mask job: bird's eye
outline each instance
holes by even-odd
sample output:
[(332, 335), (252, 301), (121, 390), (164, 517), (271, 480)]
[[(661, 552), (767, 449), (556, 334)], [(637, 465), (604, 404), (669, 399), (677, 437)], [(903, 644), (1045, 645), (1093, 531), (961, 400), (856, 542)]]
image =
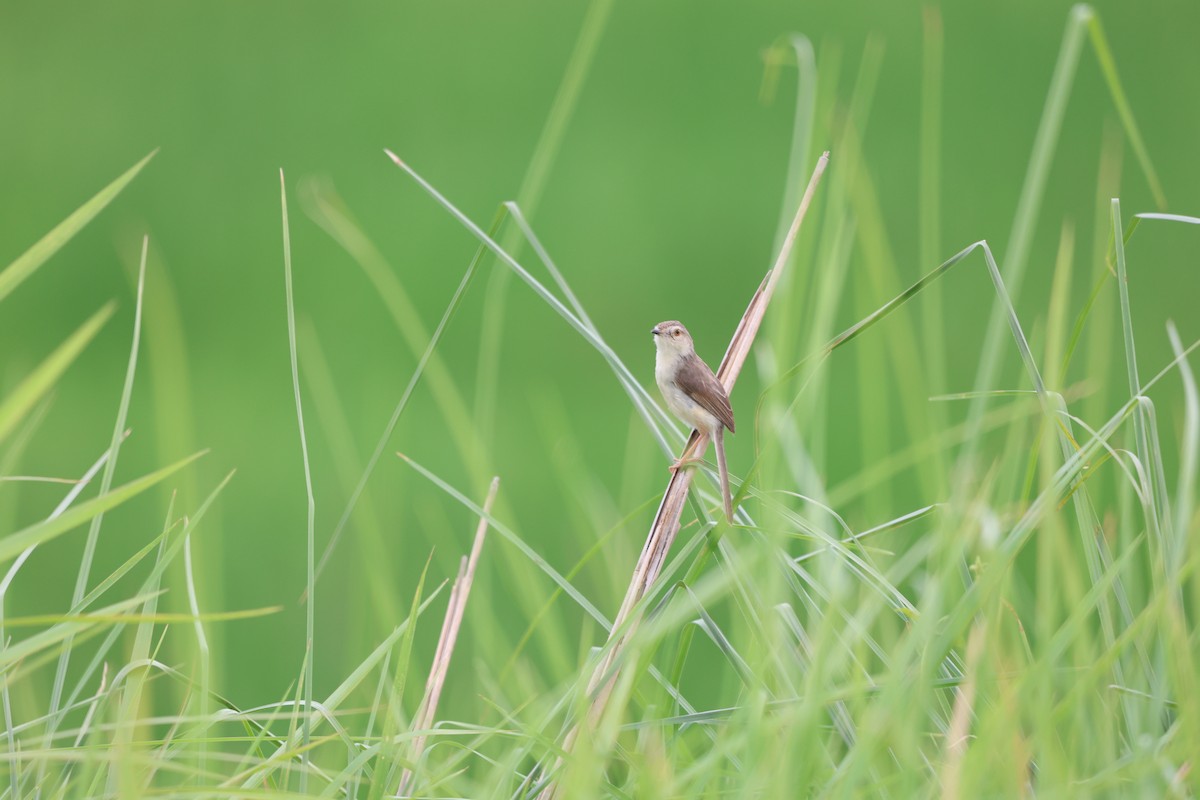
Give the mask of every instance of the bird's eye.
[(677, 328), (673, 329), (672, 334), (675, 338), (680, 336), (682, 332), (680, 328)]

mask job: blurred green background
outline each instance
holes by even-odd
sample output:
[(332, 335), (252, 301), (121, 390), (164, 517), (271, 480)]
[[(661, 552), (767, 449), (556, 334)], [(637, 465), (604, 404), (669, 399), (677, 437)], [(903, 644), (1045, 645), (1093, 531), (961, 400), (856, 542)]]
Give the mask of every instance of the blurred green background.
[[(386, 258), (432, 330), (475, 248), (474, 240), (384, 158), (392, 148), (483, 226), (501, 202), (516, 196), (587, 10), (583, 2), (53, 4), (6, 0), (0, 17), (0, 263), (12, 259), (111, 179), (156, 147), (162, 150), (118, 200), (0, 308), (0, 392), (6, 392), (98, 306), (117, 297), (120, 311), (61, 384), (20, 472), (77, 477), (108, 445), (134, 318), (131, 273), (142, 233), (151, 235), (147, 315), (177, 316), (187, 361), (178, 362), (165, 335), (147, 331), (118, 483), (203, 446), (213, 450), (179, 486), (188, 511), (233, 467), (239, 472), (198, 535), (201, 606), (212, 611), (284, 604), (281, 615), (220, 625), (214, 650), (221, 691), (244, 705), (280, 697), (299, 671), (304, 646), (305, 498), (286, 339), (278, 168), (288, 175), (298, 316), (317, 331), (361, 462), (371, 450), (416, 363), (363, 272), (305, 213), (296, 187), (306, 179), (329, 180)], [(714, 365), (769, 262), (787, 166), (795, 71), (787, 67), (773, 102), (760, 101), (764, 50), (785, 33), (810, 37), (822, 66), (822, 102), (836, 111), (850, 97), (865, 49), (882, 47), (882, 66), (863, 143), (901, 285), (937, 265), (919, 261), (916, 213), (923, 7), (915, 3), (671, 2), (614, 4), (534, 217), (535, 228), (614, 350), (651, 385), (651, 324), (670, 317), (688, 321), (704, 358)], [(602, 556), (612, 569), (583, 574), (577, 584), (611, 615), (622, 590), (609, 576), (634, 562), (666, 465), (599, 356), (518, 281), (508, 288), (494, 436), (482, 445), (502, 482), (503, 518), (563, 572), (610, 527), (633, 514)], [(1070, 5), (1028, 1), (943, 5), (944, 53), (940, 260), (985, 237), (1001, 258)], [(477, 499), (487, 486), (459, 460), (431, 394), (422, 386), (398, 427), (371, 482), (397, 607), (382, 605), (361, 580), (360, 531), (351, 523), (317, 588), (317, 695), (322, 695), (404, 615), (421, 568), (432, 548), (431, 581), (452, 575), (475, 527), (470, 515), (392, 455), (401, 449)], [(1199, 4), (1160, 1), (1095, 4), (1172, 212), (1200, 214)], [(1077, 228), (1076, 314), (1091, 288), (1096, 177), (1104, 134), (1120, 128), (1093, 54), (1084, 47), (1018, 307), (1036, 340), (1062, 220)], [(1170, 357), (1162, 323), (1175, 318), (1187, 343), (1199, 336), (1200, 271), (1178, 271), (1179, 253), (1196, 252), (1195, 230), (1162, 224), (1130, 245), (1133, 303), (1143, 369), (1153, 374)], [(945, 386), (924, 387), (926, 395), (970, 389), (992, 291), (977, 265), (944, 281), (948, 360)], [(14, 584), (9, 614), (58, 612), (68, 603), (83, 533), (45, 545)], [(468, 404), (473, 402), (489, 261), (439, 348)], [(331, 435), (305, 393), (316, 486), (318, 554), (324, 548), (348, 497), (332, 466)], [(105, 575), (159, 529), (164, 494), (109, 515), (94, 575)], [(834, 368), (845, 422), (826, 431), (829, 484), (863, 469), (855, 424), (855, 371)], [(44, 516), (62, 494), (62, 486), (0, 485), (0, 522), (7, 531)], [(1125, 215), (1157, 209), (1126, 146), (1121, 194)], [(851, 323), (889, 299), (881, 289), (858, 283), (838, 308), (839, 326)], [(556, 480), (563, 470), (579, 473), (611, 512), (598, 520)], [(893, 516), (939, 498), (918, 497), (901, 476), (887, 502)], [(752, 368), (733, 398), (740, 420), (750, 418), (757, 391)], [(729, 446), (735, 473), (749, 468), (754, 443), (741, 429)], [(514, 639), (529, 621), (524, 610), (499, 608), (495, 615)], [(1170, 426), (1179, 416), (1174, 376), (1161, 412)], [(488, 597), (504, 597), (503, 574), (481, 576)], [(1023, 387), (1015, 354), (1008, 354), (1005, 377)], [(853, 507), (841, 509), (854, 524), (868, 519)], [(427, 658), (435, 623), (419, 639)], [(177, 582), (167, 605), (184, 602)]]

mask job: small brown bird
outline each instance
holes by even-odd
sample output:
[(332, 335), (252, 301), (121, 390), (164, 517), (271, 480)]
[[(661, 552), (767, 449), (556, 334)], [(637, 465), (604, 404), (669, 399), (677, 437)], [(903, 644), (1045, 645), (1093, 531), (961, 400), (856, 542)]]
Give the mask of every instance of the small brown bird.
[[(724, 429), (735, 432), (734, 418), (727, 392), (711, 370), (696, 354), (692, 337), (681, 322), (667, 321), (658, 324), (651, 331), (655, 337), (656, 351), (655, 378), (668, 408), (682, 421), (710, 438), (714, 444), (717, 456), (725, 514), (729, 522), (734, 521), (723, 437)], [(686, 465), (682, 459), (673, 464), (671, 469), (676, 470)]]

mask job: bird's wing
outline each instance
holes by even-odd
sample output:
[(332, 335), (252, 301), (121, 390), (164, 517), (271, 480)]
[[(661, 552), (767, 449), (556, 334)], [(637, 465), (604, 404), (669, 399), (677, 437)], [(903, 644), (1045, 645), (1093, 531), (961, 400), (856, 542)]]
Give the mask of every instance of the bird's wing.
[(731, 432), (735, 432), (734, 417), (727, 392), (706, 364), (696, 354), (684, 360), (676, 375), (676, 384), (683, 391), (703, 408), (714, 416)]

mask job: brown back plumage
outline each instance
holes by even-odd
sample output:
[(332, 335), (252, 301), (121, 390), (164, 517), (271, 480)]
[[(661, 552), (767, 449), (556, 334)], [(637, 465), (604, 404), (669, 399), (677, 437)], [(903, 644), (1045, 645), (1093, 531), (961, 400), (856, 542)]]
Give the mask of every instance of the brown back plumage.
[(685, 360), (676, 374), (676, 384), (703, 408), (717, 418), (731, 433), (735, 433), (735, 421), (727, 392), (708, 366), (693, 352)]

